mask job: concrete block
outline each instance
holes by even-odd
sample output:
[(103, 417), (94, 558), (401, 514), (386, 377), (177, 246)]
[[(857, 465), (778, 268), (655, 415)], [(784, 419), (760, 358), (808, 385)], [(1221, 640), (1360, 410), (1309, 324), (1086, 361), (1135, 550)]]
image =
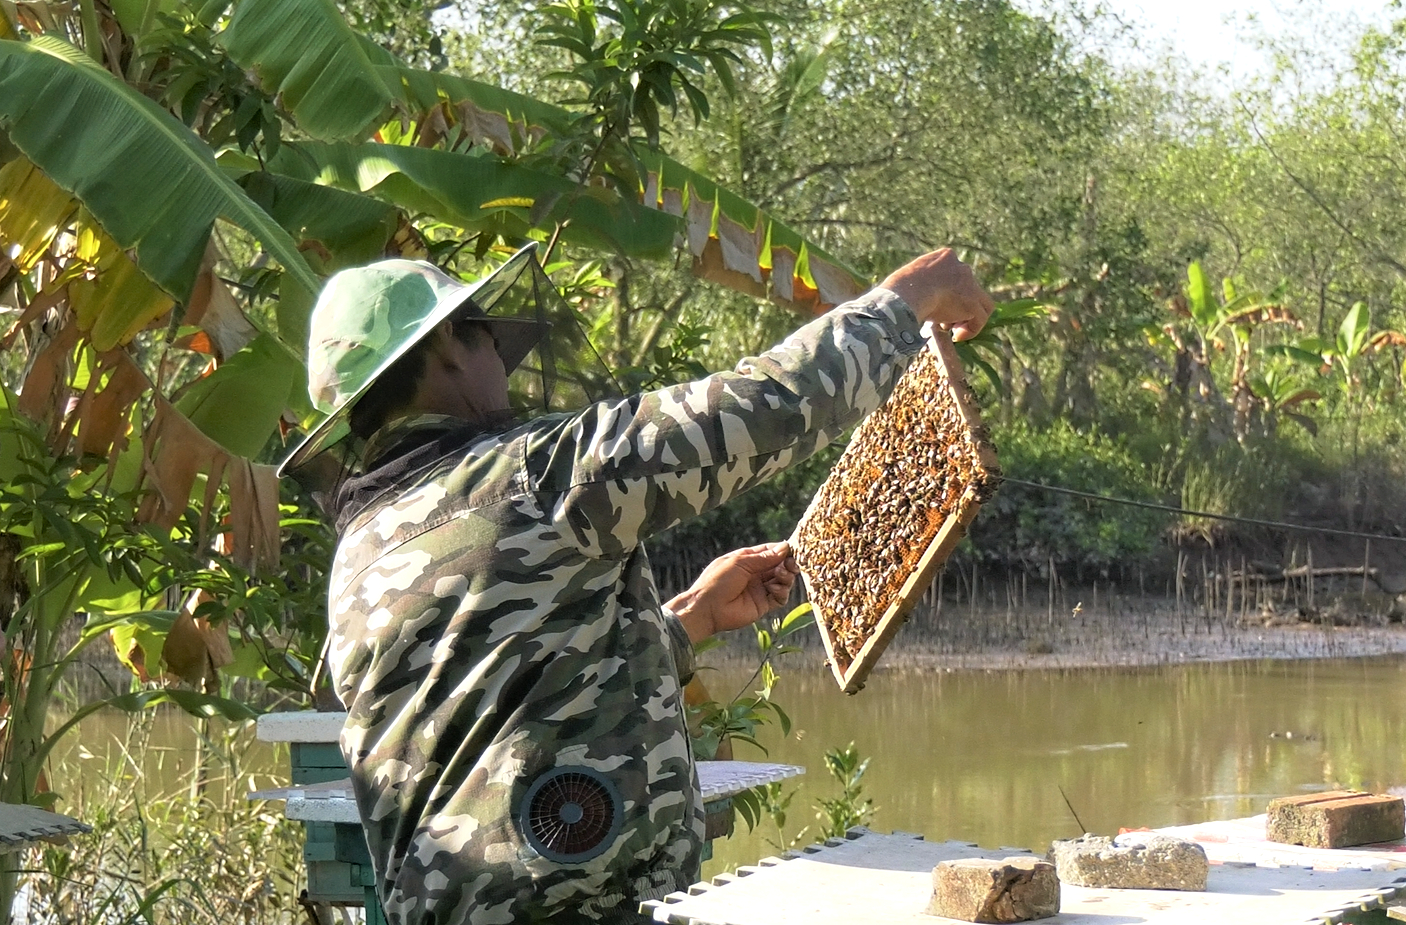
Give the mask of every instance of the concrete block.
[(1192, 841), (1153, 833), (1133, 832), (1111, 838), (1087, 834), (1078, 839), (1054, 841), (1046, 856), (1056, 867), (1061, 882), (1088, 888), (1205, 891), (1210, 864), (1203, 848)]
[(1060, 901), (1059, 882), (1053, 865), (1032, 857), (1010, 857), (1002, 860), (966, 859), (940, 862), (933, 870), (934, 894), (925, 913), (975, 923), (1015, 923), (1050, 917), (1058, 914)]
[(1267, 837), (1269, 841), (1323, 848), (1340, 848), (1399, 840), (1406, 834), (1406, 809), (1401, 798), (1353, 791), (1332, 791), (1277, 799), (1268, 806)]

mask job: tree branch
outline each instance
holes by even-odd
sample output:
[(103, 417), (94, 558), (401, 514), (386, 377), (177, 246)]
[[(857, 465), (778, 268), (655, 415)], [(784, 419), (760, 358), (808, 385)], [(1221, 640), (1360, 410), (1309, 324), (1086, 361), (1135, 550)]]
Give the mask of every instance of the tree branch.
[(1357, 244), (1375, 255), (1377, 259), (1391, 267), (1406, 278), (1406, 266), (1392, 257), (1379, 247), (1368, 242), (1355, 233), (1319, 195), (1308, 183), (1296, 175), (1260, 131), (1254, 117), (1247, 112), (1251, 129), (1259, 141), (1289, 179), (1341, 230)]

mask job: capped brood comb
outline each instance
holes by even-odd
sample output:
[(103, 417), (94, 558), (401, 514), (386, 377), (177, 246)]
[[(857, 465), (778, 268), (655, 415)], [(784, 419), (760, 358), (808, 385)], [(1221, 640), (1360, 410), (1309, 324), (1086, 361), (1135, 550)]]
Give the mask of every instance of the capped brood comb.
[(843, 691), (859, 691), (876, 661), (961, 538), (981, 505), (991, 497), (1000, 479), (997, 461), (949, 336), (939, 332), (912, 362), (887, 401), (856, 428), (850, 442), (798, 524), (790, 542), (820, 630), (829, 663)]

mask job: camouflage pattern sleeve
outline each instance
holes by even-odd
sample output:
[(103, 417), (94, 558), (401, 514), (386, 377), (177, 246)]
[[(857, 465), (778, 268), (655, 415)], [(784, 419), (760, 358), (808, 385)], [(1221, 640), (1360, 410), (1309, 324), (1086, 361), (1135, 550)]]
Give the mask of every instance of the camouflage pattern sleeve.
[(816, 319), (761, 356), (743, 360), (733, 372), (718, 373), (698, 381), (599, 404), (535, 432), (525, 451), (528, 477), (539, 496), (553, 498), (552, 519), (558, 530), (587, 556), (617, 558), (627, 555), (645, 538), (721, 504), (741, 492), (814, 454), (880, 405), (924, 342), (911, 308), (894, 293), (879, 288)]
[(666, 606), (661, 605), (661, 610), (668, 632), (669, 645), (674, 662), (677, 668), (681, 686), (686, 686), (696, 673), (696, 660), (693, 645), (684, 626), (678, 616)]

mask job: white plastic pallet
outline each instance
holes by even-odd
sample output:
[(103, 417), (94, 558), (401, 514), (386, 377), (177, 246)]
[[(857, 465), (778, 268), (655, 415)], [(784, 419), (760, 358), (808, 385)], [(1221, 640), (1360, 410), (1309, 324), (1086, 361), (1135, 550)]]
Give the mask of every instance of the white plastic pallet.
[(59, 844), (64, 843), (66, 836), (91, 832), (91, 826), (67, 816), (43, 810), (35, 806), (0, 803), (0, 853), (8, 853), (23, 849), (42, 841)]
[[(333, 781), (254, 791), (247, 795), (247, 799), (286, 800), (285, 815), (292, 820), (322, 822), (359, 823), (350, 777)], [(739, 761), (698, 761), (698, 772), (702, 800), (709, 801), (730, 797), (753, 787), (790, 778), (804, 773), (804, 768), (790, 765)]]
[[(929, 843), (912, 834), (882, 835), (857, 827), (847, 837), (761, 862), (642, 906), (654, 921), (676, 925), (848, 925), (858, 922), (886, 925), (939, 925), (955, 921), (923, 913), (932, 893), (931, 870), (940, 861), (975, 857), (998, 858), (1031, 854), (1020, 849), (985, 849), (963, 842)], [(1060, 914), (1040, 921), (1056, 925), (1100, 925), (1142, 923), (1149, 925), (1204, 925), (1231, 921), (1240, 925), (1285, 925), (1289, 923), (1337, 923), (1347, 912), (1381, 907), (1406, 892), (1406, 872), (1362, 869), (1318, 870), (1302, 867), (1276, 867), (1229, 863), (1212, 865), (1206, 892), (1089, 889), (1062, 884)]]
[(1163, 833), (1199, 843), (1212, 861), (1246, 862), (1259, 864), (1298, 865), (1324, 869), (1348, 867), (1387, 870), (1406, 869), (1406, 839), (1377, 845), (1336, 849), (1316, 848), (1271, 842), (1266, 839), (1266, 815), (1158, 829)]
[(797, 766), (769, 763), (741, 761), (698, 761), (697, 766), (699, 784), (703, 801), (711, 801), (732, 796), (754, 787), (776, 782), (804, 774), (805, 768)]

